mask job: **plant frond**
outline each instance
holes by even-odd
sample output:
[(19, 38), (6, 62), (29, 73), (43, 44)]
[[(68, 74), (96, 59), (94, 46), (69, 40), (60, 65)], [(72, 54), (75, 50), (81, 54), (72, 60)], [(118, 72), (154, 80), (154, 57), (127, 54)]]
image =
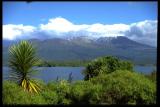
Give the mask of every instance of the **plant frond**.
[(33, 70), (33, 66), (37, 65), (38, 62), (39, 64), (39, 60), (36, 56), (36, 51), (34, 47), (33, 48), (32, 44), (27, 41), (21, 41), (21, 42), (10, 47), (9, 52), (10, 56), (9, 57), (9, 67), (11, 68), (11, 72), (10, 77), (11, 79), (16, 81), (19, 85), (30, 92), (34, 92), (39, 93), (37, 92), (41, 90), (40, 89), (38, 85), (33, 82), (31, 82), (31, 78), (35, 73), (36, 70)]

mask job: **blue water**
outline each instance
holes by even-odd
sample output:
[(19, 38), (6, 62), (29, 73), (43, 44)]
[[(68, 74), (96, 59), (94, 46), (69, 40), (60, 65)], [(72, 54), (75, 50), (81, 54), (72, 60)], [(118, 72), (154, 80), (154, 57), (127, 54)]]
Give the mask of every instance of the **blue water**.
[[(85, 77), (82, 75), (82, 71), (86, 68), (84, 67), (39, 67), (34, 69), (38, 70), (38, 72), (36, 72), (36, 76), (33, 77), (41, 79), (45, 82), (53, 81), (57, 80), (57, 76), (59, 80), (62, 79), (68, 80), (69, 74), (72, 73), (72, 75), (70, 75), (74, 78), (71, 80), (75, 81), (77, 80), (81, 80)], [(9, 75), (10, 70), (9, 67), (3, 67), (3, 80), (6, 80)]]
[(155, 69), (156, 71), (156, 67), (154, 66), (140, 66), (136, 65), (135, 67), (134, 65), (134, 70), (138, 72), (140, 72), (144, 74), (149, 74)]
[[(44, 82), (55, 81), (57, 78), (58, 76), (58, 79), (63, 79), (67, 80), (69, 76), (70, 73), (72, 73), (73, 81), (80, 80), (82, 80), (84, 78), (84, 74), (83, 76), (82, 71), (86, 68), (84, 67), (40, 67), (36, 68), (38, 71), (35, 77), (43, 80)], [(135, 71), (140, 72), (146, 74), (148, 74), (152, 72), (155, 67), (153, 66), (135, 66), (134, 69)], [(8, 67), (3, 67), (3, 80), (7, 79), (8, 78), (5, 78), (9, 76), (9, 72), (10, 72)]]

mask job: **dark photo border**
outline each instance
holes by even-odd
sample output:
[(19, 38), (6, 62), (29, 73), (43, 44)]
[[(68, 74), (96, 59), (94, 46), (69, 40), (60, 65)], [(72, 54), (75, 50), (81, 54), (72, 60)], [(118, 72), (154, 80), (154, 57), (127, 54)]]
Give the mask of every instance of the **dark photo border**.
[[(157, 34), (157, 101), (155, 105), (151, 105), (154, 106), (159, 105), (160, 103), (160, 60), (159, 62), (160, 58), (160, 42), (159, 38), (160, 40), (159, 33), (159, 21), (160, 17), (158, 13), (156, 14), (158, 14), (157, 19), (158, 23)], [(132, 106), (132, 105), (46, 105), (49, 106), (76, 106), (74, 107), (79, 106), (83, 106), (81, 107), (86, 106)], [(17, 2), (17, 1), (19, 2), (23, 0), (4, 0), (2, 1), (1, 2), (1, 13), (2, 13), (1, 16), (2, 20), (1, 21), (2, 24), (1, 29), (1, 33), (3, 30), (2, 30), (3, 28), (3, 11), (2, 11), (3, 7), (3, 2), (14, 2), (12, 1)], [(38, 1), (45, 2), (58, 2), (56, 1), (60, 2), (59, 1), (63, 2), (63, 1), (67, 2), (64, 0), (27, 0), (24, 2), (30, 3)], [(3, 72), (2, 66), (3, 68), (3, 62), (2, 57), (3, 59), (3, 54), (1, 54), (2, 58), (1, 56), (1, 62), (2, 60), (1, 65), (2, 63), (1, 68), (1, 81), (2, 81), (2, 72), (3, 74), (2, 70)], [(1, 45), (0, 45), (2, 53), (3, 53), (3, 45), (2, 40), (3, 42), (3, 37), (2, 33), (0, 34), (2, 35), (1, 38), (2, 36), (1, 41)], [(158, 6), (159, 8), (159, 4), (158, 0), (145, 0), (146, 2), (148, 1), (153, 2), (157, 1), (155, 2), (158, 2)], [(47, 106), (45, 105), (29, 105), (31, 106)], [(2, 85), (3, 83), (1, 82), (1, 92), (4, 91), (2, 89)], [(107, 1), (99, 0), (96, 2), (103, 2), (101, 1), (109, 2)], [(2, 106), (11, 106), (9, 105), (3, 105), (3, 102), (1, 102)], [(134, 0), (134, 2), (138, 2), (140, 1)], [(73, 1), (76, 2), (80, 2), (77, 0)], [(149, 106), (147, 105), (139, 105), (142, 106)], [(79, 1), (84, 1), (84, 2), (87, 0), (81, 0)], [(110, 1), (115, 1), (115, 2), (118, 0), (112, 0)], [(24, 106), (22, 105), (15, 105), (18, 106)], [(2, 92), (1, 94), (3, 100)], [(137, 106), (138, 105), (134, 105), (133, 106)], [(127, 0), (122, 0), (125, 1)], [(71, 1), (66, 1), (69, 2)], [(91, 2), (93, 1), (88, 1)], [(24, 105), (27, 106), (28, 106), (28, 105)], [(157, 9), (158, 11), (158, 8)]]

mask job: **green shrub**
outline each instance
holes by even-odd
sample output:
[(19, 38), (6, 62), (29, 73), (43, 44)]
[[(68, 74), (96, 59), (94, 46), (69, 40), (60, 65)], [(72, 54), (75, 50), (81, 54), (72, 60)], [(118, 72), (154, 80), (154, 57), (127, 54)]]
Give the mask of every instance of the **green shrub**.
[(61, 103), (61, 104), (68, 105), (68, 104), (72, 104), (72, 100), (70, 99), (68, 99), (64, 98)]
[(144, 75), (136, 73), (137, 72), (132, 72), (124, 70), (119, 70), (107, 75), (100, 75), (96, 77), (91, 79), (91, 82), (94, 84), (102, 84), (103, 86), (103, 90), (101, 98), (101, 103), (110, 104), (151, 104), (155, 103), (156, 99), (156, 85), (151, 81), (144, 76)]
[(90, 92), (89, 103), (92, 104), (99, 104), (101, 100), (100, 98), (102, 93), (102, 84), (95, 84), (97, 85), (92, 85), (94, 86), (90, 87)]
[(57, 104), (58, 102), (58, 94), (53, 90), (46, 89), (41, 93), (44, 99), (45, 99), (45, 103), (48, 104)]
[(56, 87), (56, 91), (59, 97), (59, 104), (64, 104), (65, 101), (64, 101), (68, 96), (70, 93), (70, 83), (69, 85), (68, 81), (64, 80), (62, 80), (58, 83), (60, 84)]
[(3, 83), (3, 89), (2, 94), (3, 92), (3, 99), (2, 97), (3, 104), (28, 104), (30, 102), (29, 99), (29, 94), (23, 90), (23, 88), (19, 86), (15, 83), (10, 81), (6, 81), (4, 82)]
[(48, 104), (45, 100), (41, 94), (33, 94), (35, 95), (31, 94), (29, 96), (29, 104)]
[(93, 84), (89, 82), (79, 81), (75, 83), (72, 85), (72, 87), (71, 91), (70, 96), (74, 103), (80, 103), (89, 102), (87, 101), (85, 100), (88, 99), (87, 96), (84, 95), (89, 92), (88, 88), (89, 90), (89, 87)]
[(45, 104), (45, 101), (41, 95), (37, 94), (32, 94), (26, 91), (23, 91), (25, 90), (14, 82), (9, 81), (5, 81), (4, 83), (3, 81), (3, 99), (2, 97), (3, 101), (3, 104), (22, 104), (20, 105), (29, 104)]
[(128, 70), (132, 71), (133, 69), (133, 64), (131, 62), (127, 61), (123, 61), (118, 59), (119, 58), (108, 56), (104, 57), (101, 57), (94, 60), (89, 63), (83, 73), (85, 76), (84, 80), (85, 78), (85, 80), (89, 80), (89, 79), (99, 75), (100, 74), (105, 74), (103, 73), (107, 74), (113, 72), (117, 70)]
[(107, 74), (101, 74), (96, 77), (92, 78), (88, 81), (76, 81), (75, 83), (71, 84), (66, 81), (63, 80), (58, 82), (51, 82), (46, 85), (42, 83), (44, 85), (40, 94), (31, 94), (28, 92), (23, 90), (23, 88), (19, 86), (15, 83), (10, 81), (7, 81), (3, 82), (3, 99), (2, 97), (3, 104), (79, 104), (131, 104), (152, 104), (156, 103), (156, 87), (155, 83), (150, 80), (143, 75), (135, 72), (131, 72), (126, 70), (117, 70), (117, 71)]
[(100, 91), (101, 93), (102, 86), (99, 84), (95, 85), (88, 81), (80, 81), (76, 82), (76, 83), (72, 85), (71, 93), (70, 94), (70, 98), (72, 99), (73, 103), (81, 103), (85, 104), (89, 103), (93, 104), (98, 103), (100, 99), (99, 98), (100, 93), (99, 95)]
[(119, 63), (119, 68), (116, 70), (126, 70), (133, 71), (133, 63), (129, 61), (120, 60)]
[(58, 104), (68, 104), (72, 102), (70, 101), (68, 95), (69, 97), (71, 87), (69, 82), (65, 80), (62, 80), (58, 82), (51, 82), (47, 84), (49, 85), (47, 85), (49, 89), (56, 92), (58, 96)]
[(59, 83), (55, 81), (50, 81), (49, 83), (48, 81), (47, 87), (48, 89), (55, 90)]

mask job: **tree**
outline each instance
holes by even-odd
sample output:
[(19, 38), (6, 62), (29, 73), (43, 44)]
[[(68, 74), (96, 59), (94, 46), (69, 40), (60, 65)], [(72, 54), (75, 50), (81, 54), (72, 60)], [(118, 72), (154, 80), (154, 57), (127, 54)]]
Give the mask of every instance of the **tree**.
[(133, 71), (133, 65), (132, 63), (128, 61), (124, 61), (112, 56), (108, 56), (104, 57), (101, 57), (94, 60), (89, 63), (83, 73), (85, 76), (84, 80), (85, 78), (85, 80), (89, 80), (89, 79), (99, 75), (100, 74), (104, 73), (107, 74), (113, 72), (117, 70), (126, 70)]
[(15, 80), (20, 86), (24, 88), (24, 90), (28, 90), (30, 92), (34, 92), (38, 93), (40, 90), (40, 86), (32, 79), (31, 78), (31, 77), (33, 74), (35, 70), (32, 67), (38, 64), (39, 63), (39, 59), (36, 56), (36, 52), (35, 48), (33, 48), (32, 44), (31, 44), (27, 41), (22, 41), (18, 44), (14, 45), (10, 47), (9, 52), (10, 56), (9, 57), (9, 66), (11, 69), (11, 79)]

